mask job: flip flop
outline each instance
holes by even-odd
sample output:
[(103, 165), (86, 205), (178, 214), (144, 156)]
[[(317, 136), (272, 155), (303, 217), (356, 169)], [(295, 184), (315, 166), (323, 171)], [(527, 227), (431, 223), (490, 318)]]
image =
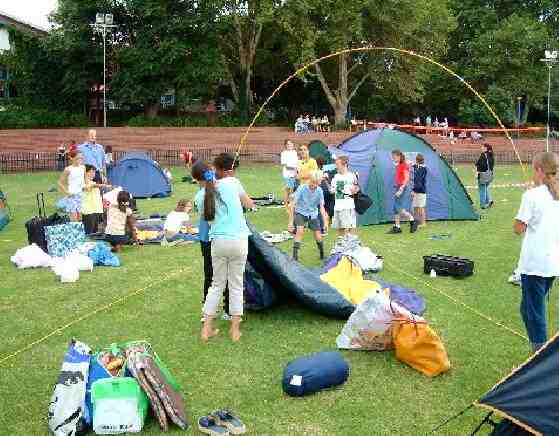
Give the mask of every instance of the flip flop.
[(230, 434), (226, 427), (218, 424), (214, 416), (203, 416), (198, 421), (198, 427), (201, 432), (207, 434), (214, 436), (229, 436)]
[(212, 413), (212, 417), (214, 417), (217, 423), (222, 426), (226, 428), (232, 435), (238, 435), (246, 433), (246, 427), (238, 417), (228, 410), (219, 410)]

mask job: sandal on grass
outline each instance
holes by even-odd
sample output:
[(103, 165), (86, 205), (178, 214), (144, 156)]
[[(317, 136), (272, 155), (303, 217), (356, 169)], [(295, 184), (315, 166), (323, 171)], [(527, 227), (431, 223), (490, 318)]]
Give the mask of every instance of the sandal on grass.
[(218, 424), (214, 416), (203, 416), (198, 421), (198, 427), (201, 432), (207, 434), (214, 436), (229, 436), (230, 434), (226, 427)]
[(217, 423), (222, 426), (226, 428), (232, 435), (238, 435), (246, 433), (246, 427), (238, 417), (231, 412), (227, 410), (219, 410), (212, 413), (212, 417), (214, 417)]

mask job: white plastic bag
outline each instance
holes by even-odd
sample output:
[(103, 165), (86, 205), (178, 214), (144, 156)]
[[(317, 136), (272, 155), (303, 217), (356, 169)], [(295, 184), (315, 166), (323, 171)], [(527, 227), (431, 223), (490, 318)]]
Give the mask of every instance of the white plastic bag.
[(10, 259), (19, 269), (32, 268), (42, 267), (46, 267), (50, 266), (51, 256), (44, 252), (40, 247), (33, 243), (33, 244), (17, 250), (15, 254)]
[(60, 277), (61, 283), (71, 283), (76, 282), (79, 278), (79, 271), (77, 267), (72, 262), (67, 259), (61, 259), (59, 258), (53, 261), (53, 269), (55, 274)]
[(92, 259), (87, 256), (76, 251), (75, 251), (66, 256), (66, 261), (71, 263), (73, 265), (80, 271), (89, 271), (89, 272), (93, 271), (93, 263)]
[(336, 343), (338, 348), (345, 349), (382, 351), (394, 348), (392, 337), (391, 330), (392, 321), (397, 318), (410, 318), (411, 316), (409, 312), (396, 303), (390, 301), (383, 291), (378, 291), (368, 297), (361, 303), (357, 307), (344, 326), (341, 333), (337, 338)]
[(373, 253), (369, 247), (361, 247), (356, 248), (347, 254), (364, 272), (368, 271), (377, 272), (382, 270), (383, 266), (383, 259), (378, 257), (375, 253)]

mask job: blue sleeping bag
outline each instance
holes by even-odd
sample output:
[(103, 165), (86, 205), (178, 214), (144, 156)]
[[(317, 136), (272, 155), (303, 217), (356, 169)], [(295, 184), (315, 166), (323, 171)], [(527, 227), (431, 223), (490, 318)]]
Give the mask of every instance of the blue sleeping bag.
[(349, 366), (342, 356), (339, 352), (320, 352), (312, 355), (302, 357), (292, 361), (287, 365), (284, 371), (282, 383), (283, 390), (287, 395), (298, 397), (308, 395), (324, 389), (340, 385), (346, 382), (349, 376)]

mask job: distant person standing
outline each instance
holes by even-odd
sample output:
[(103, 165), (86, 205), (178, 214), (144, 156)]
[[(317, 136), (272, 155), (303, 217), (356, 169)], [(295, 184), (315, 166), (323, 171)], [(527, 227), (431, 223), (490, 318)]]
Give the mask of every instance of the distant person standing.
[(494, 158), (492, 146), (488, 144), (482, 144), (482, 152), (476, 163), (476, 174), (478, 183), (480, 202), (480, 208), (485, 209), (492, 207), (494, 203), (490, 195), (489, 187), (494, 177)]
[(409, 167), (404, 154), (399, 150), (393, 150), (391, 154), (395, 165), (396, 165), (394, 189), (394, 225), (389, 233), (394, 234), (402, 233), (400, 224), (402, 216), (410, 222), (410, 232), (414, 233), (417, 229), (418, 224), (414, 217), (408, 210), (411, 205), (411, 201), (410, 174)]
[(422, 227), (426, 225), (426, 204), (427, 200), (426, 187), (426, 180), (428, 171), (424, 161), (424, 156), (421, 154), (417, 154), (416, 158), (416, 162), (413, 166), (413, 178), (412, 201), (413, 214), (418, 222), (418, 227)]
[(283, 167), (282, 173), (284, 180), (285, 190), (284, 201), (287, 208), (289, 201), (291, 194), (295, 191), (297, 182), (296, 178), (298, 163), (298, 156), (293, 143), (291, 140), (287, 139), (285, 142), (285, 149), (281, 153), (280, 158), (280, 162)]
[(432, 119), (430, 115), (428, 115), (425, 120), (426, 132), (428, 134), (430, 134), (431, 133)]
[(61, 172), (62, 171), (64, 171), (66, 162), (66, 154), (67, 152), (65, 143), (61, 143), (57, 149), (57, 170)]
[(299, 155), (300, 159), (298, 163), (297, 172), (297, 178), (298, 184), (306, 184), (310, 178), (311, 173), (318, 170), (318, 166), (315, 159), (310, 156), (309, 150), (307, 145), (301, 145), (299, 148)]
[(77, 149), (83, 158), (84, 164), (93, 166), (96, 170), (94, 181), (98, 183), (106, 183), (106, 157), (104, 147), (96, 142), (96, 130), (92, 129), (88, 133), (88, 137), (87, 141), (77, 146)]

